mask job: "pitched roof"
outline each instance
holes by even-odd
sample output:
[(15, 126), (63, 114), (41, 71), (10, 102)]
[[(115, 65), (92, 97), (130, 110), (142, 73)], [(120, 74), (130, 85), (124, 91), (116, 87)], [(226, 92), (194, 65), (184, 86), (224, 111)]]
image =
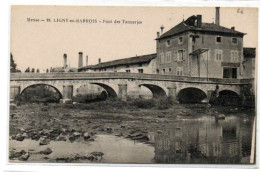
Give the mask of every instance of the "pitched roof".
[(202, 23), (200, 27), (196, 25), (195, 21), (197, 18), (197, 17), (193, 15), (194, 16), (189, 17), (187, 20), (183, 21), (172, 28), (168, 31), (163, 34), (158, 38), (157, 38), (158, 40), (164, 38), (180, 34), (181, 33), (189, 31), (201, 31), (208, 32), (223, 33), (235, 35), (240, 36), (242, 36), (246, 33), (244, 33), (237, 31), (234, 29), (227, 28), (213, 23)]
[(245, 47), (244, 49), (243, 47), (243, 53), (245, 58), (255, 58), (256, 56), (256, 48), (249, 48)]
[(93, 69), (109, 67), (124, 65), (137, 64), (141, 63), (145, 63), (149, 62), (153, 59), (156, 58), (156, 54), (150, 54), (146, 55), (138, 56), (128, 58), (120, 59), (106, 62), (100, 63), (102, 64), (91, 65), (80, 68), (79, 69), (79, 70), (84, 69)]

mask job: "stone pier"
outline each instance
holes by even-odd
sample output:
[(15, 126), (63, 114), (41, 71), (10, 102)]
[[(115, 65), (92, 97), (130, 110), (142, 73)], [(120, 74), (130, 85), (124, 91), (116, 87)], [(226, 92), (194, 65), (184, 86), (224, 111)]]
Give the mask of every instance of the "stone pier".
[(63, 88), (63, 99), (61, 99), (61, 103), (72, 103), (73, 91), (73, 85), (64, 85)]
[(127, 99), (127, 84), (118, 84), (119, 89), (118, 94), (118, 98), (123, 101), (126, 101)]

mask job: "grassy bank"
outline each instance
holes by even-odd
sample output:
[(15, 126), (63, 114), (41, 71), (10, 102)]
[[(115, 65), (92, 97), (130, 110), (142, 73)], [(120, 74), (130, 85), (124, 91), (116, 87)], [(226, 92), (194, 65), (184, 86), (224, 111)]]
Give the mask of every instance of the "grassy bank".
[[(80, 103), (76, 102), (72, 104), (61, 104), (62, 107), (70, 109), (92, 110), (107, 109), (115, 108), (126, 109), (140, 108), (141, 109), (158, 109), (160, 110), (167, 109), (173, 106), (175, 104), (174, 103), (171, 99), (167, 98), (148, 99), (136, 98), (137, 99), (132, 98), (128, 98), (127, 101), (121, 101), (117, 99), (108, 99), (104, 101), (95, 102), (87, 103)], [(85, 102), (87, 101), (83, 100), (79, 102)]]

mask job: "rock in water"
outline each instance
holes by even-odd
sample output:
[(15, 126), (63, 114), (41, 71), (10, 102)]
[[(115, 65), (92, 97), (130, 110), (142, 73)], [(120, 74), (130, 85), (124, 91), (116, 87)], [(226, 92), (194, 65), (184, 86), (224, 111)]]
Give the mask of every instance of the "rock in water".
[(75, 137), (79, 137), (80, 135), (80, 133), (78, 132), (74, 132), (73, 135)]
[(23, 133), (21, 136), (25, 137), (23, 138), (28, 138), (28, 134), (27, 133)]
[(40, 145), (48, 145), (50, 143), (50, 139), (45, 138), (41, 138), (39, 144)]
[(19, 141), (23, 141), (25, 137), (23, 135), (19, 134), (18, 133), (15, 137), (15, 140)]
[(55, 140), (56, 141), (66, 141), (67, 140), (66, 137), (62, 136), (57, 136)]
[(11, 103), (10, 106), (10, 110), (13, 110), (17, 108), (17, 105), (13, 103)]
[(223, 114), (217, 114), (216, 117), (218, 119), (225, 119), (225, 115)]
[(49, 148), (44, 149), (46, 150), (40, 151), (40, 154), (47, 155), (51, 154), (53, 151)]
[(40, 135), (36, 134), (33, 134), (31, 137), (32, 140), (39, 140), (40, 139)]
[(90, 138), (90, 135), (88, 133), (84, 133), (83, 137), (84, 137), (85, 140)]
[(12, 156), (15, 158), (17, 158), (21, 156), (23, 154), (20, 152), (14, 152)]
[(28, 152), (23, 155), (19, 157), (19, 160), (23, 161), (27, 161), (29, 159), (30, 155)]
[(74, 136), (70, 136), (69, 138), (70, 142), (74, 142), (76, 140)]
[(104, 154), (105, 153), (99, 152), (92, 152), (91, 154), (97, 157), (98, 156), (102, 157)]
[(64, 135), (66, 135), (68, 131), (67, 129), (63, 128), (59, 131)]

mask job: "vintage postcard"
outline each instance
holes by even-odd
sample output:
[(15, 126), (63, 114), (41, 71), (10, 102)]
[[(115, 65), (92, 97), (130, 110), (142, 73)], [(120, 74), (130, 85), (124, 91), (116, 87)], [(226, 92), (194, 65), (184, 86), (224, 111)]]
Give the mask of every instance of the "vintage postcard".
[(9, 134), (9, 163), (79, 163), (154, 164), (256, 164), (256, 145), (256, 65), (258, 41), (258, 8), (246, 7), (184, 7), (106, 6), (12, 5), (10, 25), (10, 99)]

